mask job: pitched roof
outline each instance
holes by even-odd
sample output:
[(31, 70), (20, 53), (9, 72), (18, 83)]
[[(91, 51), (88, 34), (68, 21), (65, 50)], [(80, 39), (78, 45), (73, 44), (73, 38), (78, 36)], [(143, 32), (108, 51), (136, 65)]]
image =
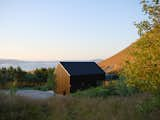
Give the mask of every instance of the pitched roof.
[(105, 72), (94, 62), (60, 62), (61, 66), (62, 64), (63, 66), (71, 76), (82, 75), (86, 75), (101, 74), (105, 74)]

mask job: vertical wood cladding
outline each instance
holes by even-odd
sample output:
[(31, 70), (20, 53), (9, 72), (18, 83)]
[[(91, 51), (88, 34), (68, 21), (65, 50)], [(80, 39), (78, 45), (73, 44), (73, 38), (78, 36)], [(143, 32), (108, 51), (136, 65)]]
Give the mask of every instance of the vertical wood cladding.
[(69, 94), (70, 92), (70, 77), (66, 70), (65, 70), (61, 64), (58, 64), (55, 71), (56, 77), (56, 91), (55, 89), (56, 93), (66, 95), (64, 94)]

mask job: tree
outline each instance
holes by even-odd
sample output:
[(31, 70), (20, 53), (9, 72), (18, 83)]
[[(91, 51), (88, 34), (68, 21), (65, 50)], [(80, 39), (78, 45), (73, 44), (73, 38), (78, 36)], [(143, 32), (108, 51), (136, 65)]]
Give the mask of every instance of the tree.
[(147, 17), (147, 19), (142, 21), (139, 23), (135, 23), (136, 28), (137, 26), (138, 32), (138, 33), (140, 36), (147, 32), (149, 32), (151, 29), (160, 24), (160, 7), (159, 0), (141, 0), (141, 3), (143, 7), (143, 11)]
[(126, 62), (123, 72), (125, 77), (126, 77), (126, 81), (127, 85), (131, 87), (135, 87), (142, 91), (152, 92), (156, 92), (160, 90), (160, 25), (154, 28), (149, 32), (145, 33), (133, 46), (132, 52), (131, 50), (130, 53), (131, 54), (133, 58), (132, 62), (131, 60)]
[(41, 69), (36, 69), (34, 72), (34, 74), (37, 78), (37, 82), (46, 82), (48, 77), (48, 72), (46, 68), (39, 68)]

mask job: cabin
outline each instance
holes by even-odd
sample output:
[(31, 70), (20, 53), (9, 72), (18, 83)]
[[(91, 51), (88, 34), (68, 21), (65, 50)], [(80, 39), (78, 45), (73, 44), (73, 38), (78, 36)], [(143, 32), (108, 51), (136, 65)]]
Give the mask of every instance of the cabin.
[(55, 71), (56, 79), (56, 84), (55, 91), (56, 93), (66, 95), (79, 90), (83, 90), (88, 88), (97, 86), (101, 84), (105, 79), (105, 72), (94, 62), (60, 62), (56, 67)]

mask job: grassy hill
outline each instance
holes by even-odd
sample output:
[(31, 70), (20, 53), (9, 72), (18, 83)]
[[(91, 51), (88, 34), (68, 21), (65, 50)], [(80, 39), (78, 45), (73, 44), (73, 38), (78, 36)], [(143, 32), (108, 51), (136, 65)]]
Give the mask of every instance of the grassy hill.
[[(133, 61), (133, 56), (130, 54), (133, 53), (135, 51), (139, 50), (139, 47), (136, 46), (142, 43), (140, 42), (145, 42), (142, 44), (147, 45), (146, 42), (147, 44), (148, 39), (150, 39), (150, 41), (155, 41), (155, 43), (159, 44), (156, 40), (156, 36), (158, 40), (158, 34), (160, 30), (160, 27), (158, 26), (155, 28), (151, 31), (152, 32), (147, 33), (144, 35), (139, 39), (128, 47), (115, 55), (111, 57), (100, 62), (99, 61), (99, 66), (107, 73), (112, 73), (120, 71), (123, 66), (123, 64), (124, 64), (126, 60)], [(142, 45), (141, 45), (142, 47), (144, 46)], [(149, 36), (151, 37), (148, 37)]]
[(110, 73), (119, 71), (122, 67), (123, 64), (125, 60), (130, 59), (131, 59), (131, 55), (130, 57), (129, 52), (131, 50), (134, 43), (128, 47), (115, 55), (100, 62), (98, 64), (106, 73)]

